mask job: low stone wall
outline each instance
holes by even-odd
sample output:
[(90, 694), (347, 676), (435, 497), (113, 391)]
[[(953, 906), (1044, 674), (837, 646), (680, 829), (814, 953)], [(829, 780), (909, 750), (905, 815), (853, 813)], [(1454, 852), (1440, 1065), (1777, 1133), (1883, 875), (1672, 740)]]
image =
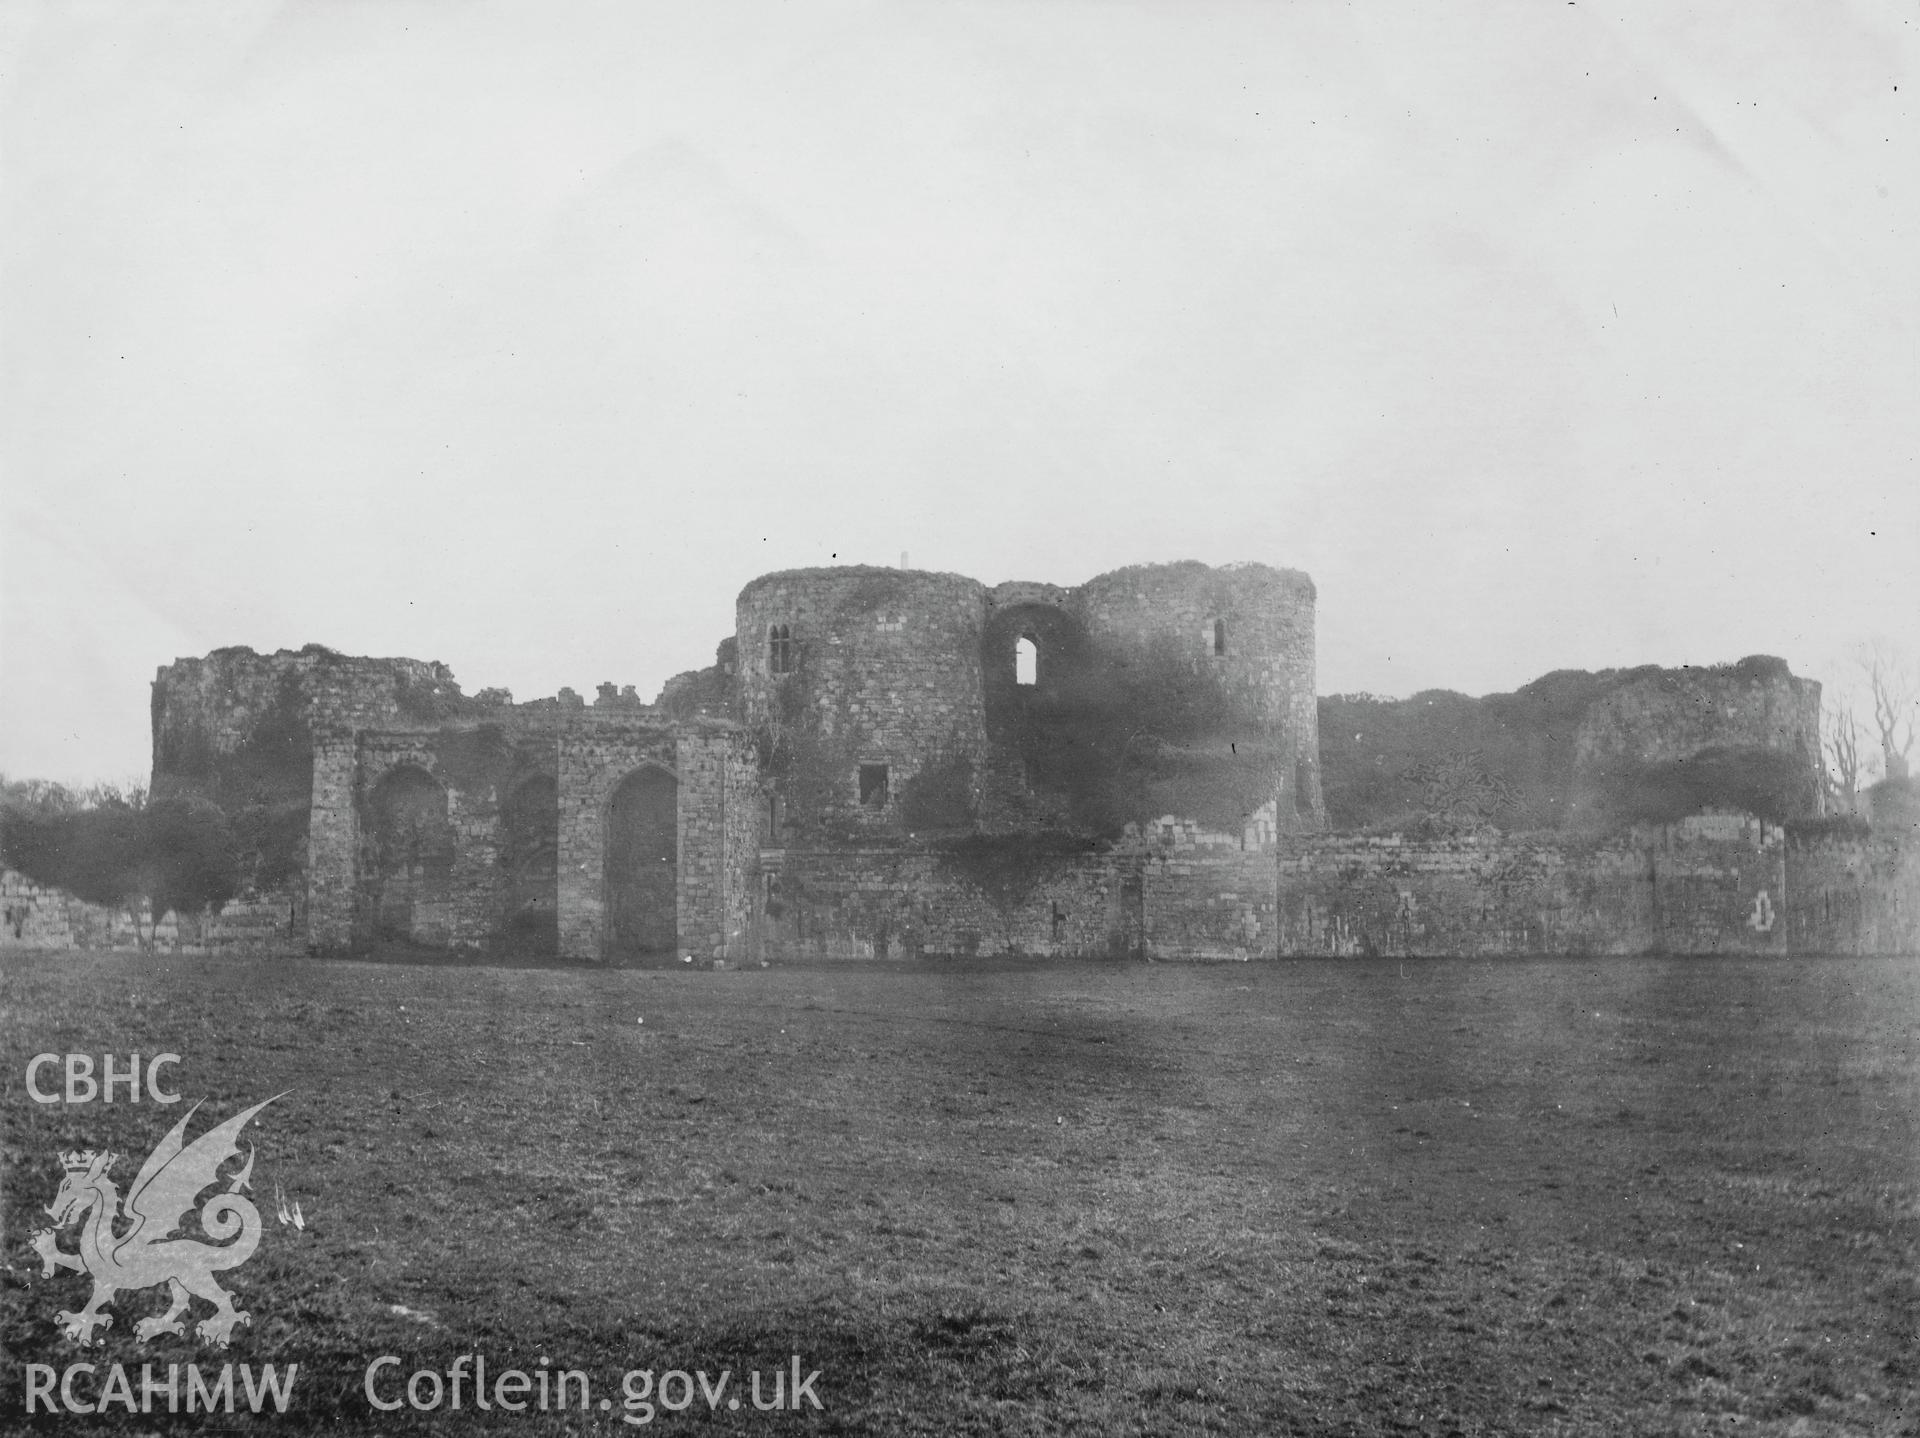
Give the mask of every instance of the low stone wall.
[(1787, 844), (1782, 829), (1745, 815), (1703, 815), (1636, 836), (1649, 858), (1650, 903), (1655, 928), (1653, 951), (1669, 953), (1783, 952), (1787, 949), (1786, 902), (1790, 886), (1786, 871)]
[(766, 950), (778, 956), (808, 958), (893, 958), (944, 955), (1010, 954), (1085, 957), (1125, 952), (1127, 927), (1122, 912), (1123, 857), (1104, 854), (1062, 856), (1034, 875), (1026, 892), (993, 897), (963, 874), (947, 855), (926, 849), (768, 851), (762, 854), (764, 931)]
[(159, 952), (208, 954), (291, 955), (307, 951), (304, 897), (294, 893), (272, 893), (228, 901), (219, 913), (184, 917), (168, 913), (154, 926), (149, 912), (142, 907), (137, 930), (133, 916), (124, 910), (87, 903), (58, 889), (41, 886), (13, 870), (0, 868), (0, 948), (35, 948), (65, 950), (137, 950), (145, 936)]
[(1783, 931), (1785, 944), (1795, 953), (1920, 954), (1920, 843), (1883, 838), (1871, 840), (1822, 840), (1788, 847)]
[[(698, 949), (713, 956), (836, 959), (1002, 954), (1171, 960), (1234, 960), (1289, 956), (1694, 953), (1920, 954), (1920, 844), (1889, 838), (1788, 841), (1779, 829), (1733, 816), (1710, 816), (1599, 843), (1552, 835), (1414, 841), (1401, 836), (1322, 835), (1288, 838), (1278, 854), (1199, 848), (1050, 855), (994, 883), (937, 847), (756, 851), (741, 793), (720, 810), (728, 832), (699, 914)], [(132, 918), (0, 869), (0, 948), (136, 949), (141, 943)], [(162, 952), (302, 953), (308, 949), (304, 894), (253, 895), (200, 918), (163, 917), (151, 939)], [(746, 759), (719, 742), (707, 753), (682, 755), (683, 771), (702, 783), (747, 783)]]
[(1153, 854), (1143, 867), (1143, 917), (1146, 954), (1156, 960), (1245, 960), (1276, 955), (1277, 909), (1275, 857), (1271, 851), (1191, 848)]
[(1418, 842), (1402, 836), (1332, 835), (1283, 842), (1279, 863), (1278, 952), (1283, 955), (1441, 955), (1595, 953), (1920, 953), (1920, 846), (1889, 840), (1790, 844), (1781, 829), (1743, 815), (1705, 815), (1597, 843), (1560, 835), (1495, 835)]
[(771, 851), (763, 856), (766, 951), (776, 955), (809, 958), (893, 958), (938, 955), (1014, 954), (1041, 957), (1146, 957), (1158, 960), (1243, 960), (1274, 955), (1275, 920), (1273, 854), (1241, 851), (1107, 852), (1045, 856), (1015, 883), (986, 882), (963, 861), (937, 849), (870, 849), (866, 850)]
[(1399, 955), (1640, 952), (1651, 946), (1652, 916), (1647, 856), (1631, 847), (1575, 847), (1558, 838), (1498, 838), (1418, 841), (1399, 836), (1331, 835), (1283, 841), (1279, 858), (1277, 951), (1283, 955)]

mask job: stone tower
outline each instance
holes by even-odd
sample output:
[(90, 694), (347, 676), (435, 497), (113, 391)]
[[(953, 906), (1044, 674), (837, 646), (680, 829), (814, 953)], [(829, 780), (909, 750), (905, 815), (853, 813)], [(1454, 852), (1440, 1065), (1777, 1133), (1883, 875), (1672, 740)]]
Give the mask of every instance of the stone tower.
[(939, 765), (971, 774), (987, 753), (980, 660), (986, 590), (974, 580), (952, 574), (860, 567), (776, 572), (757, 579), (741, 591), (735, 608), (740, 717), (761, 739), (774, 828), (843, 835), (898, 826), (901, 797), (916, 777)]

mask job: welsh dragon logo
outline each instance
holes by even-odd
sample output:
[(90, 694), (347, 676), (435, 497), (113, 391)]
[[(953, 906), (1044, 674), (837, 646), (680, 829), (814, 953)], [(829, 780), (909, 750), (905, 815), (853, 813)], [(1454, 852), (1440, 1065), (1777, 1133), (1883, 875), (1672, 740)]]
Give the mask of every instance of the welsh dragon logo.
[[(187, 1144), (183, 1136), (197, 1103), (157, 1145), (137, 1174), (123, 1204), (117, 1186), (107, 1175), (120, 1155), (90, 1151), (61, 1154), (65, 1176), (47, 1212), (55, 1224), (34, 1234), (33, 1245), (43, 1261), (43, 1278), (61, 1268), (87, 1273), (93, 1280), (92, 1296), (82, 1311), (61, 1311), (55, 1320), (66, 1335), (86, 1345), (96, 1329), (110, 1328), (114, 1316), (102, 1310), (119, 1291), (168, 1284), (171, 1302), (166, 1312), (139, 1320), (135, 1332), (143, 1343), (160, 1334), (183, 1336), (191, 1295), (215, 1304), (216, 1311), (196, 1324), (197, 1338), (225, 1348), (236, 1325), (250, 1321), (215, 1280), (215, 1273), (242, 1265), (256, 1250), (262, 1229), (260, 1213), (240, 1191), (249, 1187), (253, 1163), (251, 1144), (245, 1166), (199, 1208), (200, 1226), (214, 1242), (173, 1235), (202, 1192), (216, 1183), (219, 1166), (239, 1153), (236, 1141), (241, 1129), (275, 1098), (271, 1098), (236, 1115)], [(84, 1219), (77, 1254), (56, 1247), (57, 1230)]]

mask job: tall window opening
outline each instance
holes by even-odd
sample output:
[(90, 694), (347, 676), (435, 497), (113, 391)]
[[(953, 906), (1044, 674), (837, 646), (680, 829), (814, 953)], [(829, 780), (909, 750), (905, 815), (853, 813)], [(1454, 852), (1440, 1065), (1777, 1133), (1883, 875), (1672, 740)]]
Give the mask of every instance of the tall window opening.
[(1227, 654), (1227, 632), (1224, 619), (1216, 619), (1213, 626), (1213, 653), (1217, 656), (1223, 656)]
[(772, 674), (786, 674), (792, 671), (793, 649), (789, 625), (779, 624), (771, 627), (769, 639), (769, 669)]
[(1025, 686), (1037, 686), (1038, 654), (1037, 644), (1031, 636), (1022, 636), (1015, 644), (1015, 667), (1016, 683)]
[(886, 764), (861, 764), (858, 775), (860, 802), (863, 807), (885, 808), (889, 797), (889, 770)]

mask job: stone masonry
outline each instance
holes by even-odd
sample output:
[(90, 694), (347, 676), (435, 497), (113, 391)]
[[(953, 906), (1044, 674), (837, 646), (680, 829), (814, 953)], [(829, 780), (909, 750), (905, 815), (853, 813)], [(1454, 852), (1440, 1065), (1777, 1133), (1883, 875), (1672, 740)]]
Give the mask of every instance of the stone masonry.
[[(1742, 814), (1706, 814), (1634, 831), (1459, 835), (1325, 834), (1315, 692), (1314, 585), (1297, 570), (1184, 563), (1123, 568), (1074, 587), (860, 567), (770, 573), (746, 585), (713, 668), (671, 679), (654, 705), (615, 685), (517, 704), (502, 690), (468, 696), (438, 662), (344, 656), (318, 646), (266, 655), (231, 648), (162, 668), (153, 687), (154, 793), (196, 793), (249, 820), (256, 884), (218, 917), (161, 920), (163, 947), (338, 951), (392, 944), (507, 952), (533, 949), (580, 961), (1009, 954), (1235, 960), (1293, 955), (1885, 948), (1920, 938), (1920, 875), (1911, 845), (1836, 836), (1802, 839)], [(1575, 788), (1708, 750), (1776, 755), (1817, 774), (1818, 688), (1758, 661), (1621, 686), (1579, 726)], [(5, 874), (3, 945), (114, 946), (131, 941), (132, 923)], [(1070, 781), (1098, 797), (1119, 771), (1081, 766), (1095, 742), (1142, 755), (1131, 817), (1077, 830)], [(1061, 725), (1106, 715), (1093, 741)]]

